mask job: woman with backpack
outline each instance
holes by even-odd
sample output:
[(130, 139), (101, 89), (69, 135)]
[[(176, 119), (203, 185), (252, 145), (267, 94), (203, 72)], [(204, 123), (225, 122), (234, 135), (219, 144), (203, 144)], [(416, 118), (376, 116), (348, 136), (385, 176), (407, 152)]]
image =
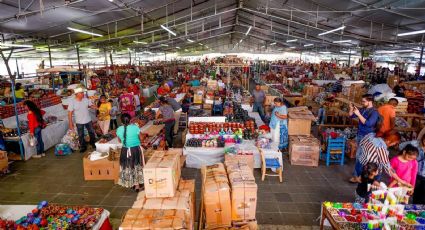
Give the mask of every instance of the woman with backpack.
[(45, 113), (44, 111), (39, 109), (35, 103), (27, 99), (24, 103), (28, 111), (28, 115), (27, 115), (29, 131), (30, 138), (35, 138), (36, 142), (37, 140), (36, 146), (37, 154), (31, 157), (36, 158), (40, 158), (45, 156), (44, 143), (42, 137), (42, 131), (44, 123), (43, 116)]

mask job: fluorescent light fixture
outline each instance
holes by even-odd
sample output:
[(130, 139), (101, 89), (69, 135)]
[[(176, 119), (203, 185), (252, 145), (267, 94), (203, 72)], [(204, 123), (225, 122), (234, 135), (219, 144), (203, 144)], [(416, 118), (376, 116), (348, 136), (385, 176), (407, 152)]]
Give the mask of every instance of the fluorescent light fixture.
[(331, 30), (321, 33), (317, 34), (320, 36), (335, 32), (341, 30), (342, 30), (346, 27), (344, 26), (340, 26), (342, 27), (339, 27), (335, 29)]
[(327, 51), (323, 51), (318, 53), (325, 54), (330, 54), (332, 52)]
[(113, 0), (109, 0), (109, 2), (113, 2)]
[(161, 28), (165, 30), (174, 36), (176, 36), (176, 33), (171, 30), (165, 26), (163, 25), (161, 25)]
[(133, 41), (133, 43), (142, 44), (149, 44), (147, 42), (143, 41)]
[(188, 52), (188, 50), (186, 48), (184, 51)]
[(161, 46), (166, 47), (170, 46), (167, 44), (161, 44)]
[(209, 47), (206, 45), (205, 47), (208, 49)]
[(261, 47), (261, 48), (265, 48), (267, 46), (264, 45), (262, 46)]
[(295, 49), (297, 47), (291, 46), (293, 47), (288, 47), (291, 49)]
[(405, 36), (412, 35), (421, 34), (425, 33), (425, 30), (420, 30), (418, 31), (414, 31), (410, 32), (402, 33), (397, 34), (397, 36)]
[(186, 40), (190, 43), (193, 43), (194, 41), (190, 39), (188, 39)]
[(238, 42), (240, 43), (244, 40), (242, 39)]
[(200, 43), (198, 44), (202, 46), (204, 44)]
[(409, 52), (413, 52), (413, 50), (409, 49), (405, 49), (407, 50), (380, 50), (376, 51), (376, 53), (380, 53), (385, 54), (385, 53), (389, 54), (394, 53), (402, 53)]
[(25, 44), (18, 44), (4, 43), (0, 43), (0, 46), (5, 47), (16, 47), (29, 48), (33, 48), (33, 45)]
[(178, 46), (176, 46), (176, 49), (180, 49), (180, 47)]
[(270, 44), (271, 46), (276, 45), (276, 42), (274, 42)]
[(103, 37), (103, 35), (94, 33), (87, 31), (74, 28), (70, 27), (67, 27), (67, 29), (73, 31), (82, 33), (95, 36), (102, 37)]
[(252, 25), (251, 27), (250, 25), (246, 33), (245, 32), (245, 36), (247, 36), (251, 30), (252, 29)]
[(293, 39), (285, 41), (288, 43), (292, 42), (296, 42), (298, 40), (296, 39)]
[(333, 43), (349, 43), (353, 40), (339, 40), (337, 41), (333, 41)]
[(315, 45), (313, 44), (305, 44), (304, 47), (309, 47)]
[(352, 53), (350, 54), (354, 54), (357, 52), (355, 51), (349, 51), (343, 50), (345, 51), (341, 51), (341, 53), (349, 54)]

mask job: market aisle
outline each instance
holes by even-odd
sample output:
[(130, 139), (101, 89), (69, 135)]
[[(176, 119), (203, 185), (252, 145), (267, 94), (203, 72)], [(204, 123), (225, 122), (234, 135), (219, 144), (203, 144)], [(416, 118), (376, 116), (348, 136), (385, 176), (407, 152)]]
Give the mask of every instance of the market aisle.
[[(0, 177), (0, 204), (36, 204), (43, 199), (56, 203), (74, 205), (89, 205), (95, 207), (103, 207), (111, 212), (111, 222), (117, 227), (125, 211), (129, 209), (136, 198), (136, 193), (115, 185), (109, 181), (84, 181), (81, 154), (77, 153), (64, 157), (55, 157), (51, 150), (46, 158), (38, 159), (32, 159), (26, 162), (16, 162), (11, 165), (11, 174)], [(260, 179), (260, 170), (255, 170), (256, 181), (259, 185), (257, 217), (260, 224), (310, 226), (319, 224), (314, 220), (320, 215), (320, 202), (325, 200), (340, 201), (346, 201), (353, 200), (354, 186), (347, 183), (346, 180), (352, 170), (352, 165), (326, 167), (320, 164), (319, 168), (296, 166), (289, 166), (286, 159), (284, 166), (284, 183), (278, 183), (278, 178), (268, 177), (263, 183)], [(196, 179), (197, 205), (199, 208), (201, 183), (199, 170), (185, 168), (182, 173), (182, 179)]]

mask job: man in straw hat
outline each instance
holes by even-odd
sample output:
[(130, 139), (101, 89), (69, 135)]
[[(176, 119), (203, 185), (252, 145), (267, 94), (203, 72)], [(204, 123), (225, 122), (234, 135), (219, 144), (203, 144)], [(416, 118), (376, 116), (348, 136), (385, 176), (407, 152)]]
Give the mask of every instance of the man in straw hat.
[(95, 148), (95, 135), (89, 110), (89, 108), (93, 106), (90, 100), (84, 97), (84, 94), (87, 90), (81, 86), (74, 89), (74, 98), (71, 99), (68, 106), (69, 129), (74, 130), (73, 115), (75, 118), (75, 122), (79, 138), (80, 148), (81, 154), (87, 150), (87, 146), (84, 137), (84, 128), (86, 128), (89, 134), (90, 138), (90, 143), (93, 148)]

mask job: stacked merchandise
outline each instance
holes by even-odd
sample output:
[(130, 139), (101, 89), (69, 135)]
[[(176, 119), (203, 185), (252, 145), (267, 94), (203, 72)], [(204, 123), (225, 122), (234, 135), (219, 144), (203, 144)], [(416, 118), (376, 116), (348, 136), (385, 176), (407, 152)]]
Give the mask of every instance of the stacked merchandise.
[(46, 201), (42, 201), (28, 214), (15, 221), (0, 219), (0, 229), (93, 229), (100, 219), (104, 210), (101, 208), (93, 208), (80, 206), (65, 206), (54, 204), (50, 204)]
[(304, 107), (297, 107), (288, 109), (288, 117), (289, 151), (289, 158), (292, 165), (318, 166), (320, 151), (320, 141), (316, 138), (310, 135), (311, 133), (311, 127), (312, 121), (316, 119), (311, 112)]
[(8, 170), (8, 159), (7, 152), (5, 151), (0, 150), (0, 173), (5, 172)]
[(119, 230), (140, 229), (193, 229), (195, 216), (195, 180), (180, 180), (181, 170), (180, 157), (182, 153), (182, 149), (171, 149), (168, 151), (154, 151), (144, 168), (145, 191), (139, 193), (137, 199), (133, 205), (132, 209), (128, 210), (120, 227)]
[(203, 183), (202, 200), (203, 209), (201, 211), (201, 215), (205, 214), (205, 229), (227, 228), (245, 226), (256, 226), (255, 218), (257, 198), (257, 187), (253, 174), (253, 170), (248, 165), (245, 160), (240, 159), (226, 160), (227, 173), (223, 164), (219, 163), (211, 166), (207, 166), (202, 168)]
[(415, 91), (411, 90), (406, 90), (405, 95), (407, 99), (408, 103), (407, 112), (409, 113), (413, 113), (422, 114), (422, 112), (424, 108), (424, 97), (422, 93), (420, 92)]

